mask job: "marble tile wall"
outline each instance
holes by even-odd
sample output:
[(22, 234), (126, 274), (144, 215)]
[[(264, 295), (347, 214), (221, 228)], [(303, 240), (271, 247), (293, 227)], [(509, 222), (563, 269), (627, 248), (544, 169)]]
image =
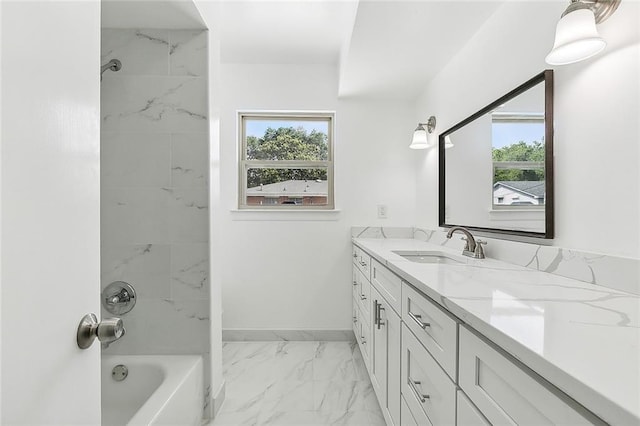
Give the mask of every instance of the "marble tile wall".
[(205, 395), (209, 394), (210, 360), (208, 225), (209, 221), (208, 192), (207, 47), (206, 32), (190, 30), (104, 29), (102, 33), (102, 64), (114, 58), (123, 62), (119, 72), (105, 71), (101, 86), (101, 281), (102, 287), (119, 280), (129, 282), (137, 290), (138, 300), (134, 310), (122, 316), (127, 330), (125, 337), (104, 349), (106, 354), (201, 354), (204, 358)]
[[(488, 241), (485, 251), (487, 256), (496, 259), (533, 269), (615, 289), (635, 294), (640, 294), (640, 259), (620, 257), (574, 250), (555, 246), (542, 245), (482, 237), (482, 239)], [(413, 238), (439, 245), (450, 247), (461, 251), (465, 243), (458, 239), (446, 239), (446, 231), (414, 228), (353, 227), (351, 233), (353, 238)]]

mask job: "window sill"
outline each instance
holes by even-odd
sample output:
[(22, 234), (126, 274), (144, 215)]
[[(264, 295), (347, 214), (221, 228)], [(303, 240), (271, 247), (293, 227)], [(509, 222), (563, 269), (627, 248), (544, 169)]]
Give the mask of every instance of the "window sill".
[(265, 209), (230, 209), (231, 219), (234, 221), (336, 221), (340, 219), (341, 214), (341, 210), (313, 210), (309, 209), (303, 210), (289, 210), (281, 209), (277, 210)]

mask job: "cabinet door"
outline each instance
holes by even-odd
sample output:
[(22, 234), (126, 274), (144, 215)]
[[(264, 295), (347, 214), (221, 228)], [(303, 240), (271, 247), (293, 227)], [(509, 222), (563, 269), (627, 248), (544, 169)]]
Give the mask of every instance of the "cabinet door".
[(400, 394), (401, 322), (400, 318), (376, 289), (372, 285), (371, 294), (373, 300), (372, 311), (372, 335), (373, 343), (372, 356), (371, 381), (387, 423), (393, 425), (399, 425), (400, 419)]
[(387, 329), (387, 338), (388, 346), (387, 350), (388, 358), (387, 387), (387, 408), (393, 424), (399, 425), (401, 416), (401, 336), (401, 318), (384, 302), (384, 309), (381, 314), (382, 321)]
[(592, 424), (564, 401), (559, 394), (555, 394), (506, 357), (465, 328), (461, 326), (459, 348), (459, 383), (464, 392), (490, 422), (495, 425), (568, 425), (581, 425)]
[(378, 309), (376, 309), (376, 303), (380, 303), (384, 300), (375, 288), (371, 288), (371, 295), (373, 302), (373, 323), (371, 363), (371, 381), (377, 397), (383, 411), (386, 405), (387, 365), (387, 347), (388, 343), (386, 326), (378, 326), (377, 322)]

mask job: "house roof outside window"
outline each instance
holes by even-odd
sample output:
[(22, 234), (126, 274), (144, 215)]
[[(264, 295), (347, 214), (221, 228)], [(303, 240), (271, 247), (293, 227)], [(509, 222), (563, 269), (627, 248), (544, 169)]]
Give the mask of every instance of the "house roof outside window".
[(285, 181), (264, 185), (249, 188), (245, 191), (247, 196), (255, 196), (276, 197), (280, 196), (295, 197), (300, 197), (321, 196), (326, 197), (328, 193), (328, 184), (326, 180), (289, 180)]
[(541, 181), (499, 181), (494, 184), (494, 191), (501, 186), (505, 187), (528, 196), (540, 199), (544, 198), (545, 194), (545, 180)]

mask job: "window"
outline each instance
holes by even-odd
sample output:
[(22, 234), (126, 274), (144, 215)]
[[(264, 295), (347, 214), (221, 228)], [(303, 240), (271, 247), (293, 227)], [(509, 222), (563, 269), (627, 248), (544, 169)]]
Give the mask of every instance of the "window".
[(239, 209), (334, 209), (333, 164), (333, 113), (265, 113), (239, 113), (240, 157), (240, 167)]

